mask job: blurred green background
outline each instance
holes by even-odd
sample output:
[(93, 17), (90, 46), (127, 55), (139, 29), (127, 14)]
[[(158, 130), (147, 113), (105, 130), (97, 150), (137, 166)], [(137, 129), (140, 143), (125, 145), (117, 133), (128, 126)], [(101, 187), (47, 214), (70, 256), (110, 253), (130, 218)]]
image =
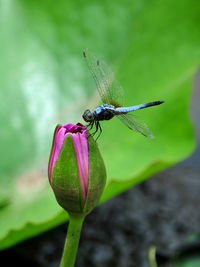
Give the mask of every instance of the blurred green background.
[(48, 183), (47, 174), (47, 165), (52, 139), (53, 131), (57, 123), (73, 123), (82, 122), (81, 115), (86, 108), (96, 106), (99, 102), (94, 83), (82, 55), (82, 50), (87, 47), (100, 58), (104, 59), (114, 70), (117, 78), (125, 89), (126, 105), (133, 105), (158, 100), (165, 100), (166, 104), (136, 113), (145, 120), (156, 137), (155, 141), (151, 140), (130, 131), (116, 119), (102, 124), (103, 133), (98, 142), (107, 168), (108, 182), (102, 201), (107, 200), (156, 173), (186, 158), (193, 150), (195, 146), (193, 130), (188, 111), (193, 78), (200, 61), (200, 3), (195, 0), (171, 0), (161, 1), (157, 0), (95, 1), (49, 1), (0, 0), (0, 92), (1, 96), (0, 115), (1, 128), (0, 135), (1, 158), (0, 165), (0, 249), (6, 248), (58, 225), (66, 220), (67, 216), (58, 205)]

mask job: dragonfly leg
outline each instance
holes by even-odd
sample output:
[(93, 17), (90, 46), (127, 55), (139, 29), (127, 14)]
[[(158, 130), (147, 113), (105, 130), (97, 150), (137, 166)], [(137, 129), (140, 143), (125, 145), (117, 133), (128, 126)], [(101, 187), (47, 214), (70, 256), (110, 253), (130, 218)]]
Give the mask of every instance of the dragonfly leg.
[(85, 126), (88, 130), (91, 125), (91, 122), (89, 124), (85, 125)]
[[(86, 127), (88, 130), (89, 131), (92, 129), (94, 125), (94, 121), (92, 121), (87, 125), (86, 126)], [(88, 133), (88, 138), (92, 136), (94, 135), (89, 132)]]
[(91, 130), (93, 128), (94, 122), (95, 121), (91, 121), (87, 126), (86, 124), (86, 128), (89, 130)]
[(102, 133), (102, 129), (99, 121), (98, 122), (98, 126), (100, 130), (100, 131), (95, 141), (97, 141), (101, 134)]
[(99, 121), (94, 121), (90, 124), (92, 125), (88, 124), (90, 125), (87, 125), (91, 127), (89, 128), (92, 129), (94, 124), (95, 124), (96, 129), (94, 129), (96, 130), (92, 133), (88, 135), (93, 137), (98, 131), (99, 129), (100, 131), (96, 139), (94, 140), (97, 141), (97, 140), (100, 136), (102, 132), (102, 129)]
[(98, 121), (94, 121), (96, 129), (95, 130), (91, 135), (93, 136), (97, 133), (99, 126), (99, 122)]

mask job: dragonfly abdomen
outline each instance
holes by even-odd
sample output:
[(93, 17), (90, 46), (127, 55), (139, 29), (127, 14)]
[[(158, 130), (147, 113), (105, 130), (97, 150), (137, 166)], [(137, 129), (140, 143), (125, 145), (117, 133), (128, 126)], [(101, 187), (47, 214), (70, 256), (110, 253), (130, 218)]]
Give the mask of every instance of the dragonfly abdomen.
[(147, 103), (134, 106), (128, 107), (121, 107), (114, 109), (116, 110), (116, 114), (120, 115), (121, 114), (125, 114), (129, 112), (135, 111), (141, 109), (153, 106), (162, 104), (165, 101), (153, 101), (155, 102), (151, 102)]

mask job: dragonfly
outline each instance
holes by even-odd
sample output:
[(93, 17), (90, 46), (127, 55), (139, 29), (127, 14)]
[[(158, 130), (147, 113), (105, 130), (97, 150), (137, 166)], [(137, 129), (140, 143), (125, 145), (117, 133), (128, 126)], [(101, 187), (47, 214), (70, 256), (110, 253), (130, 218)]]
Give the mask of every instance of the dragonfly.
[(92, 112), (89, 109), (85, 110), (82, 116), (85, 122), (88, 123), (86, 127), (90, 130), (92, 130), (93, 126), (97, 127), (92, 135), (94, 135), (100, 130), (98, 136), (96, 140), (98, 139), (102, 132), (100, 121), (109, 120), (116, 117), (131, 130), (141, 133), (144, 136), (149, 138), (154, 139), (154, 135), (152, 133), (149, 129), (146, 123), (139, 117), (131, 113), (130, 113), (141, 109), (158, 105), (164, 103), (164, 101), (155, 101), (143, 104), (128, 107), (124, 107), (124, 92), (123, 88), (117, 80), (113, 72), (109, 66), (103, 61), (98, 59), (87, 49), (83, 51), (83, 55), (87, 63), (89, 69), (96, 84), (97, 89), (103, 103), (103, 104), (99, 106)]

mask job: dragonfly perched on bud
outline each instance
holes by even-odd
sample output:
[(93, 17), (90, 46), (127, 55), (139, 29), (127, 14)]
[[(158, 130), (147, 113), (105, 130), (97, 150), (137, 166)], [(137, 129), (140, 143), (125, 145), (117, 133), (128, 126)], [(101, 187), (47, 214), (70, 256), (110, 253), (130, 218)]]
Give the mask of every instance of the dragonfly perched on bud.
[(82, 116), (84, 121), (88, 123), (87, 127), (90, 131), (95, 124), (96, 130), (92, 135), (96, 134), (100, 130), (97, 140), (102, 131), (100, 121), (113, 119), (113, 117), (117, 117), (122, 122), (130, 129), (134, 131), (138, 132), (147, 137), (154, 139), (154, 135), (153, 135), (144, 121), (140, 118), (130, 113), (137, 110), (161, 104), (165, 101), (156, 101), (138, 105), (134, 106), (126, 107), (123, 106), (124, 90), (120, 84), (115, 78), (114, 74), (108, 65), (104, 62), (99, 60), (87, 49), (82, 52), (86, 61), (89, 69), (92, 75), (103, 104), (98, 107), (92, 112), (88, 109), (84, 112)]

